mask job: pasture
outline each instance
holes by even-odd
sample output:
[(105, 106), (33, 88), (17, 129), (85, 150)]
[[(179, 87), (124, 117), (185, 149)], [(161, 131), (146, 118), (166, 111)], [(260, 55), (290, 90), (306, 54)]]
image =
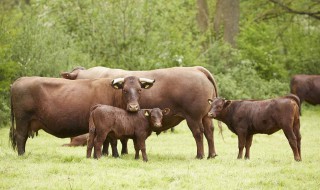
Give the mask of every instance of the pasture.
[[(10, 148), (8, 136), (9, 127), (0, 129), (0, 189), (320, 189), (320, 169), (319, 165), (320, 157), (320, 107), (303, 106), (301, 121), (302, 147), (302, 162), (295, 162), (291, 149), (282, 131), (276, 133), (272, 135), (254, 135), (250, 160), (237, 160), (237, 137), (229, 131), (224, 124), (223, 130), (224, 142), (219, 134), (217, 125), (215, 120), (215, 147), (219, 156), (214, 159), (208, 159), (199, 160), (195, 159), (196, 151), (195, 141), (185, 122), (176, 127), (176, 132), (161, 133), (158, 137), (154, 132), (146, 141), (147, 153), (150, 162), (143, 163), (140, 152), (140, 160), (134, 160), (133, 142), (129, 140), (129, 154), (116, 159), (111, 157), (103, 157), (99, 160), (91, 159), (86, 159), (86, 147), (61, 147), (62, 144), (69, 142), (69, 139), (60, 139), (48, 134), (43, 131), (39, 131), (39, 136), (28, 140), (26, 146), (26, 152), (24, 156), (19, 156)], [(207, 154), (207, 144), (204, 140), (205, 153)], [(118, 147), (120, 151), (120, 142)]]

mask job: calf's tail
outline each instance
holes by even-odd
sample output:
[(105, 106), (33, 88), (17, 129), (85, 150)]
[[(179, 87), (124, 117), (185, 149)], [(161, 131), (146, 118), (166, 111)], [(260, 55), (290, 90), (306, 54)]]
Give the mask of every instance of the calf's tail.
[(290, 94), (286, 96), (286, 97), (291, 99), (295, 101), (297, 104), (299, 108), (299, 114), (301, 117), (301, 105), (299, 97), (294, 94)]
[(11, 125), (9, 135), (9, 140), (11, 145), (14, 151), (15, 149), (16, 151), (17, 146), (16, 141), (15, 129), (14, 122), (15, 124), (14, 115), (13, 105), (12, 96), (12, 86), (10, 86), (10, 96), (11, 118)]
[(93, 110), (97, 107), (99, 106), (95, 106), (90, 109), (91, 110), (89, 118), (89, 134), (87, 142), (87, 158), (90, 158), (91, 157), (92, 149), (94, 145), (95, 131), (95, 127), (93, 115), (94, 115), (94, 111)]

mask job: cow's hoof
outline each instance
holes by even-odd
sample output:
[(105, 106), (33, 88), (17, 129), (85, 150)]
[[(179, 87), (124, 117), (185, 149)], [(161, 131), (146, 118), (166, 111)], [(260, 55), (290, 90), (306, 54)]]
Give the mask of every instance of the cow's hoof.
[(215, 154), (214, 154), (209, 156), (208, 155), (207, 159), (213, 159), (217, 156), (219, 155)]
[(204, 156), (202, 155), (198, 155), (197, 154), (196, 159), (203, 159)]

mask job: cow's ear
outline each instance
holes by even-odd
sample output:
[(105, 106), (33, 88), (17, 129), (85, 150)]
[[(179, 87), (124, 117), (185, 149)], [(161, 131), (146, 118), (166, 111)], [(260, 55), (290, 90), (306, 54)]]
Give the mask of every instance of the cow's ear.
[(112, 80), (111, 84), (113, 88), (118, 89), (122, 89), (123, 87), (124, 78), (119, 78)]
[(139, 78), (140, 84), (141, 84), (141, 88), (148, 89), (152, 87), (154, 82), (156, 81), (154, 80), (153, 80), (145, 78)]
[(224, 108), (230, 105), (231, 103), (230, 99), (229, 101), (228, 99), (226, 102), (225, 100), (224, 107)]
[(149, 117), (151, 114), (150, 110), (146, 109), (142, 110), (144, 111), (144, 115), (147, 117)]
[(213, 101), (212, 99), (208, 99), (208, 103), (211, 105)]
[(168, 108), (166, 108), (162, 110), (163, 115), (168, 115), (170, 113), (170, 109)]
[(78, 73), (67, 72), (63, 72), (59, 75), (62, 77), (66, 79), (75, 80), (77, 77)]

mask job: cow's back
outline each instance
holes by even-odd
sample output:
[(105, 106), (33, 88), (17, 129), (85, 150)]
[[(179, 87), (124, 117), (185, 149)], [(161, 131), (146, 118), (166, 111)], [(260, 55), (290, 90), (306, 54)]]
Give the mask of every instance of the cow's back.
[(311, 104), (315, 105), (316, 104), (320, 104), (320, 75), (296, 75), (294, 76), (293, 76), (290, 82), (290, 89), (291, 93), (296, 95), (300, 98), (301, 104), (304, 100)]

